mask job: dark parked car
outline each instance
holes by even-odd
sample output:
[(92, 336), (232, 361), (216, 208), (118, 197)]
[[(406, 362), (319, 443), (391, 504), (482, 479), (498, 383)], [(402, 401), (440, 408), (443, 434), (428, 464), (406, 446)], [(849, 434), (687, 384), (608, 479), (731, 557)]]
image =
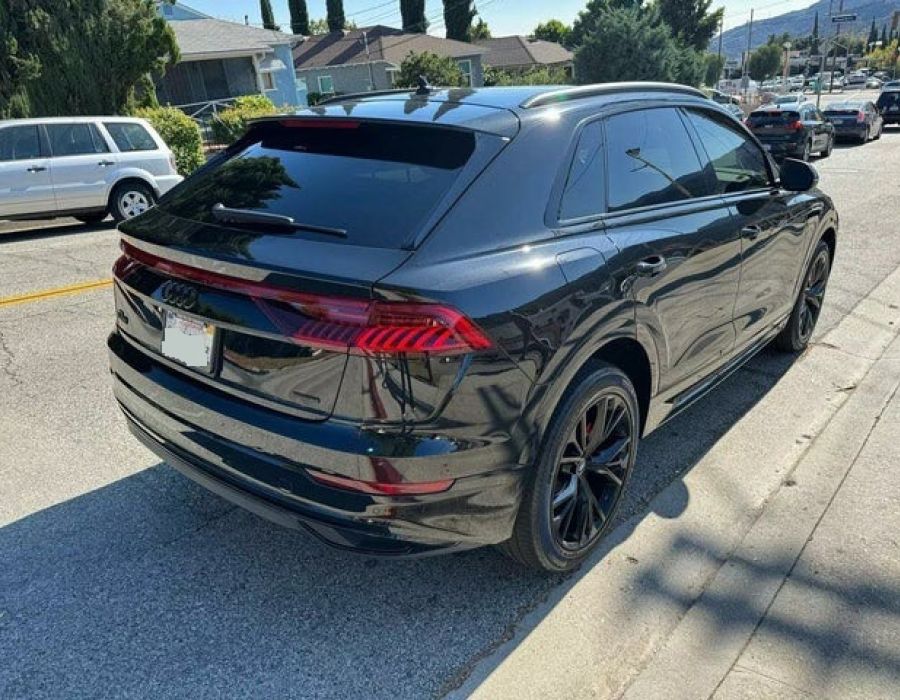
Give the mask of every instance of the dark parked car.
[(883, 130), (883, 120), (880, 112), (872, 101), (849, 101), (841, 103), (833, 103), (828, 106), (824, 113), (826, 117), (834, 126), (834, 133), (836, 138), (851, 138), (865, 143), (870, 139), (879, 139)]
[(764, 105), (753, 111), (745, 122), (774, 158), (794, 157), (806, 161), (813, 153), (826, 157), (832, 153), (834, 142), (834, 127), (812, 103), (793, 105)]
[(575, 567), (607, 532), (632, 474), (641, 438), (685, 409), (768, 344), (796, 353), (806, 347), (819, 316), (836, 244), (837, 215), (808, 164), (788, 159), (779, 172), (747, 129), (693, 88), (635, 82), (578, 88), (452, 89), (346, 97), (294, 115), (256, 121), (246, 135), (159, 201), (158, 207), (121, 226), (123, 254), (114, 267), (117, 322), (108, 342), (116, 397), (135, 436), (165, 460), (206, 487), (277, 523), (306, 530), (334, 546), (371, 553), (408, 556), (496, 543), (527, 565), (557, 571)]
[(900, 90), (894, 89), (884, 91), (880, 94), (876, 102), (876, 107), (881, 113), (884, 125), (900, 123)]

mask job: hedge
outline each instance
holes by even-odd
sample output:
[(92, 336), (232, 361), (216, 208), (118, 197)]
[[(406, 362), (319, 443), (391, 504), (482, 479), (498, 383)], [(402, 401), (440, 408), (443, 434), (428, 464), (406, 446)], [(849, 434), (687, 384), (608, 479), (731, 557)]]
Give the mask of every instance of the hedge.
[(249, 120), (260, 117), (279, 113), (280, 111), (269, 98), (262, 95), (249, 95), (236, 98), (233, 106), (224, 110), (213, 117), (210, 123), (212, 136), (216, 143), (228, 145), (232, 143), (242, 136)]
[(179, 174), (186, 176), (205, 163), (202, 145), (201, 133), (198, 125), (182, 111), (173, 107), (158, 107), (154, 108), (140, 108), (133, 110), (133, 116), (147, 119), (173, 152)]

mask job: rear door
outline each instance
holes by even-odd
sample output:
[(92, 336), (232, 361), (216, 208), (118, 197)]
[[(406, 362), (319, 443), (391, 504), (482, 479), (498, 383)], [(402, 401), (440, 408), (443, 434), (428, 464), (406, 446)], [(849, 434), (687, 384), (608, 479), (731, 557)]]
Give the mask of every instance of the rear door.
[(791, 309), (799, 266), (802, 262), (805, 237), (805, 219), (799, 223), (794, 221), (791, 204), (792, 194), (782, 192), (774, 185), (774, 176), (768, 158), (755, 142), (738, 126), (717, 113), (693, 108), (686, 111), (689, 121), (693, 125), (715, 173), (717, 192), (722, 195), (730, 210), (734, 234), (740, 240), (741, 260), (739, 289), (734, 309), (734, 317), (738, 351), (748, 346)]
[(38, 125), (0, 126), (0, 218), (6, 216), (49, 213), (56, 209), (50, 170), (51, 166)]
[(607, 213), (605, 219), (608, 234), (620, 250), (636, 304), (639, 324), (648, 328), (656, 341), (661, 366), (660, 391), (676, 394), (696, 383), (729, 358), (734, 346), (733, 311), (739, 283), (741, 243), (727, 205), (714, 191), (710, 172), (704, 166), (679, 110), (671, 106), (627, 112), (609, 117), (606, 123), (607, 163)]
[(49, 123), (44, 126), (50, 146), (53, 166), (52, 177), (58, 208), (64, 210), (101, 208), (106, 207), (110, 177), (116, 163), (108, 145), (94, 124), (86, 122)]

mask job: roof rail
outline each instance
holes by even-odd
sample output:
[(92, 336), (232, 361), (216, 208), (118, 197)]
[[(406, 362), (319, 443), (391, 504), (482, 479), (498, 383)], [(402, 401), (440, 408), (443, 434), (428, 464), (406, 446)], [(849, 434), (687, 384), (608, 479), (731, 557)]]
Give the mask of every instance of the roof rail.
[(390, 95), (407, 94), (411, 97), (417, 96), (414, 88), (395, 88), (390, 89), (343, 94), (330, 97), (320, 101), (315, 106), (327, 104), (331, 104), (348, 100), (361, 99), (367, 97), (374, 97)]
[(562, 102), (566, 102), (598, 96), (643, 91), (678, 93), (704, 98), (706, 97), (700, 90), (683, 85), (657, 82), (616, 82), (558, 89), (534, 95), (522, 102), (520, 106), (525, 109), (545, 106)]

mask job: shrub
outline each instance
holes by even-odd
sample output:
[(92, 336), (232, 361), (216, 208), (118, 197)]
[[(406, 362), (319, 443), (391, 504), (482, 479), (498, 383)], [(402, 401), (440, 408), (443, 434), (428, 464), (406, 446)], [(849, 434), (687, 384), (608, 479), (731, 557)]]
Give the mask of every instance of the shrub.
[(247, 122), (255, 118), (275, 114), (279, 111), (271, 100), (263, 95), (247, 95), (236, 98), (233, 106), (219, 113), (211, 119), (210, 125), (213, 139), (219, 144), (228, 144), (232, 143), (242, 136), (246, 129)]
[(399, 73), (396, 80), (396, 87), (401, 88), (409, 87), (413, 88), (417, 86), (419, 77), (424, 75), (430, 85), (445, 87), (463, 87), (463, 76), (458, 64), (450, 57), (440, 57), (430, 51), (417, 54), (410, 52), (401, 64)]
[(484, 71), (484, 86), (546, 85), (557, 85), (570, 83), (571, 79), (564, 69), (560, 68), (545, 67), (522, 71), (508, 71), (496, 68), (489, 68)]
[(174, 154), (178, 171), (182, 175), (186, 176), (202, 165), (205, 161), (202, 145), (201, 133), (197, 124), (183, 112), (173, 107), (158, 107), (154, 108), (141, 108), (133, 110), (133, 115), (148, 120)]

